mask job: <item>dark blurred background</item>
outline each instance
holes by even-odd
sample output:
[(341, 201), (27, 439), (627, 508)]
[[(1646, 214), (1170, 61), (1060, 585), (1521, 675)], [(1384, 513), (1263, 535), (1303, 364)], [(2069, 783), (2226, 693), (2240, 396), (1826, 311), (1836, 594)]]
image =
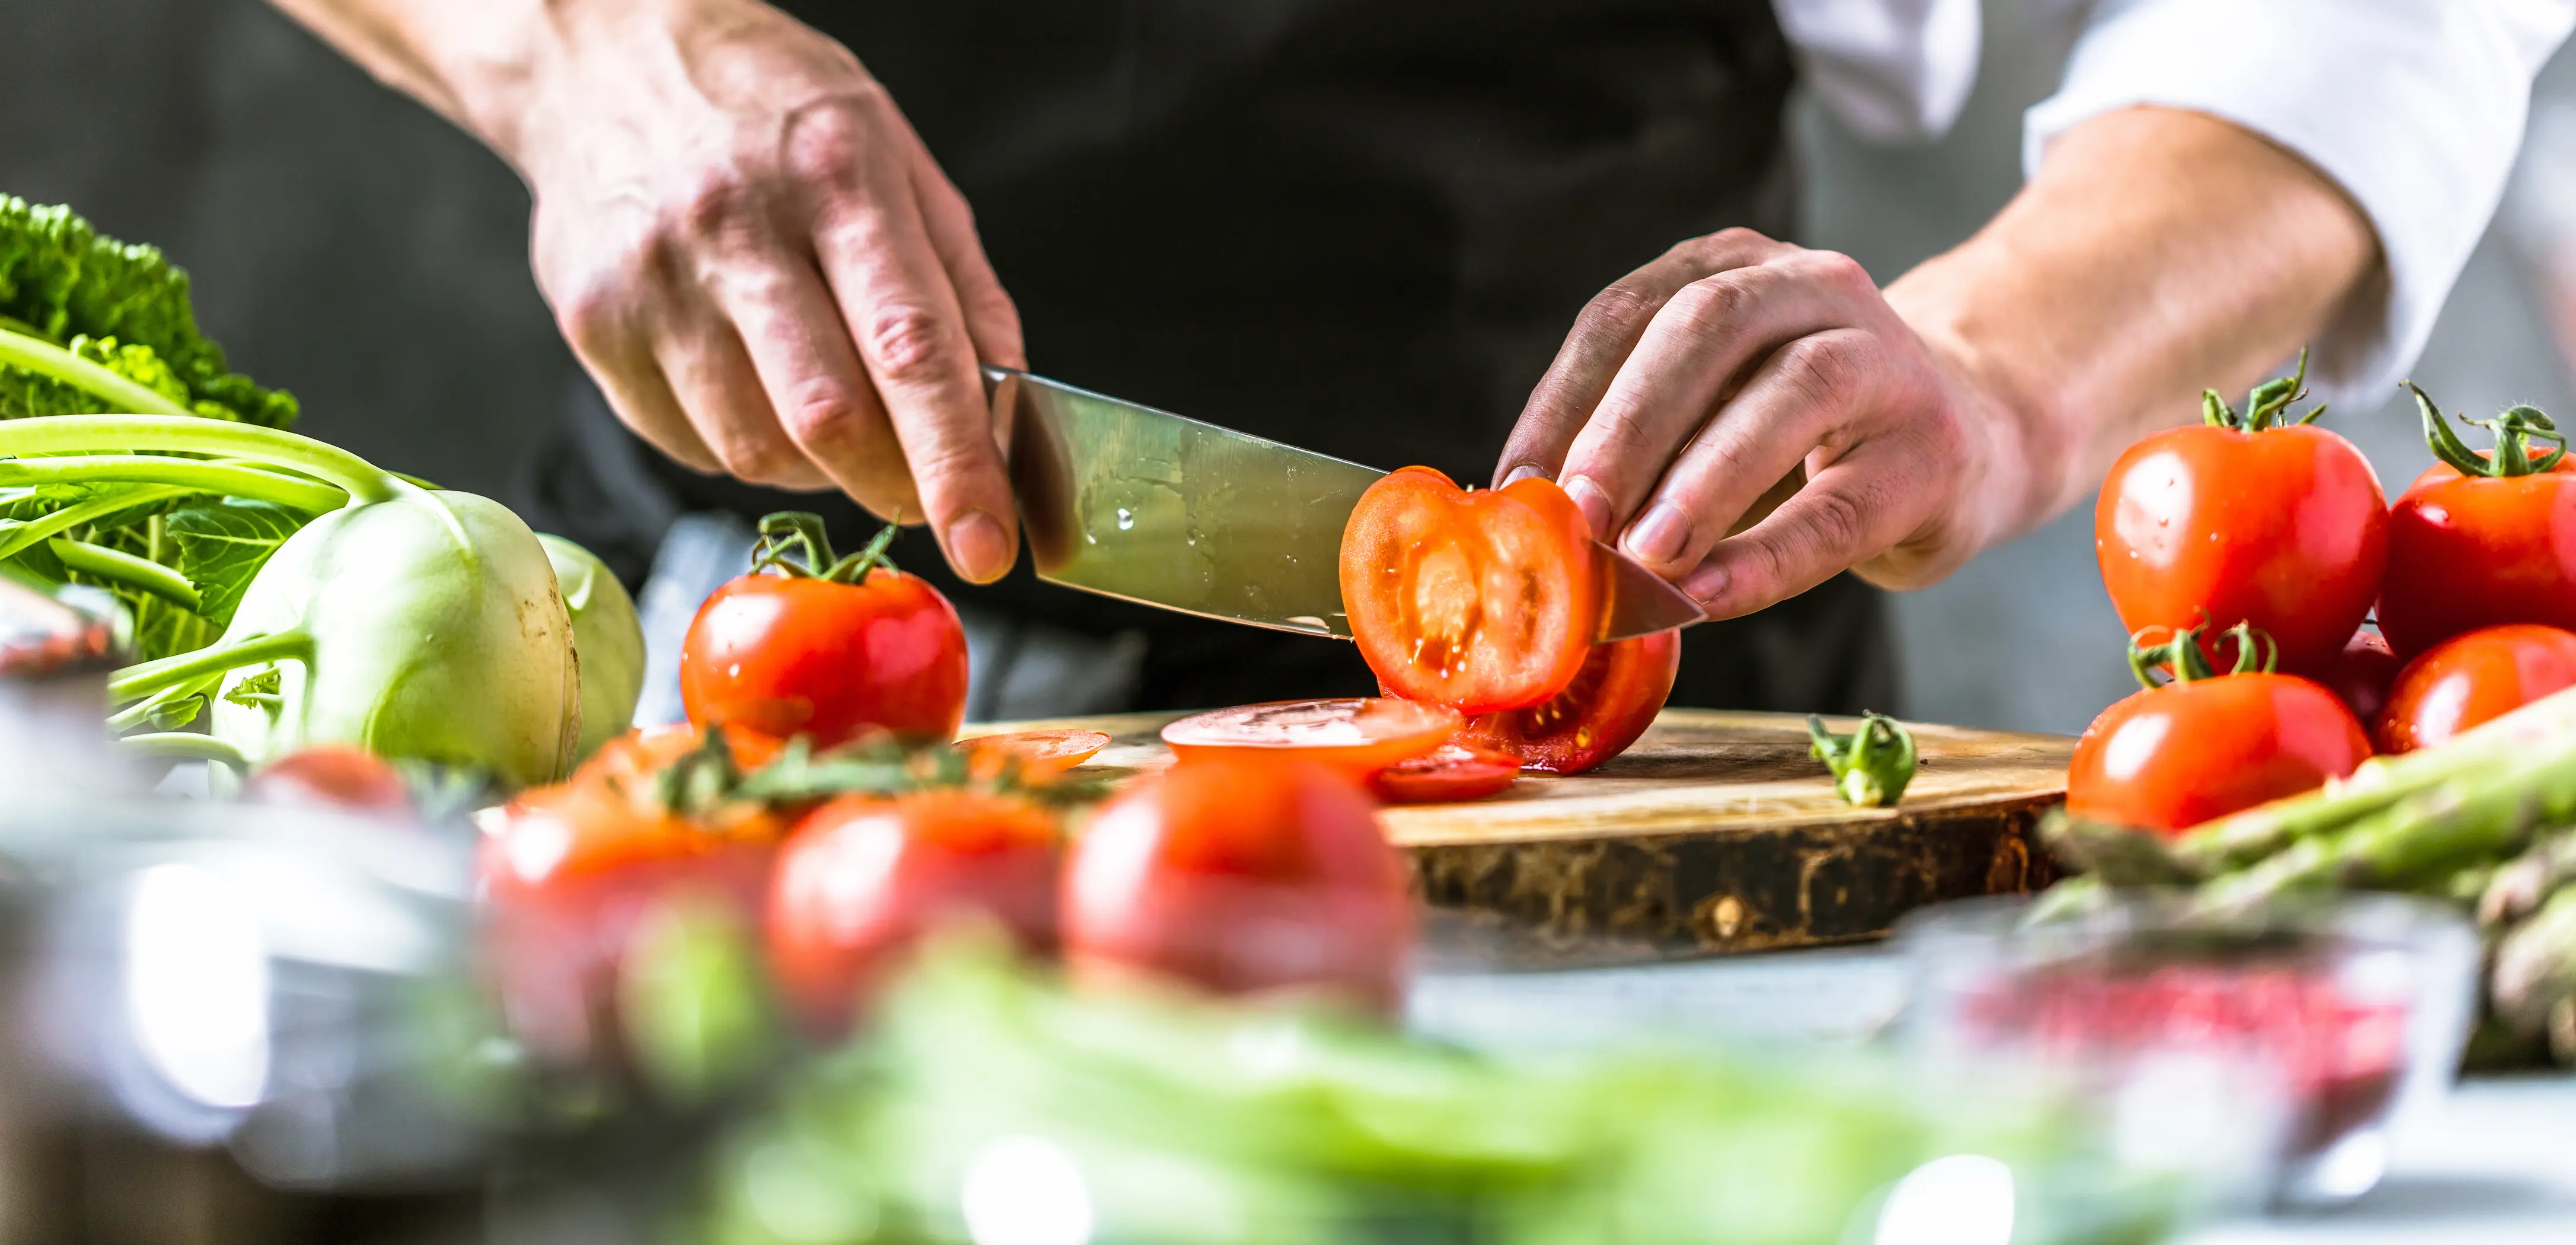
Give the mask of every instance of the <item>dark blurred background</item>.
[[(527, 196), (504, 166), (427, 111), (386, 91), (258, 0), (8, 0), (0, 24), (0, 190), (75, 206), (112, 235), (161, 244), (195, 274), (200, 318), (243, 369), (304, 399), (304, 430), (442, 484), (507, 497), (520, 457), (557, 410), (576, 371), (525, 268)], [(1897, 604), (1909, 715), (1980, 725), (2072, 731), (2127, 687), (2118, 630), (2092, 565), (2089, 507)], [(1866, 146), (1814, 107), (1797, 118), (1806, 189), (1804, 243), (1848, 250), (1883, 281), (1972, 232), (2019, 184), (2020, 112), (2054, 87), (2065, 32), (2034, 28), (2016, 0), (1988, 0), (1984, 70), (1961, 124), (1940, 144), (1896, 150)], [(2474, 258), (2415, 376), (2448, 406), (2482, 415), (2519, 400), (2563, 413), (2576, 405), (2547, 314), (2553, 289), (2576, 289), (2576, 223), (2576, 112), (2551, 108), (2576, 80), (2566, 57), (2543, 77), (2544, 101), (2509, 212)], [(2411, 411), (2391, 397), (2341, 410), (2331, 421), (2367, 451), (2393, 494), (2426, 463)]]

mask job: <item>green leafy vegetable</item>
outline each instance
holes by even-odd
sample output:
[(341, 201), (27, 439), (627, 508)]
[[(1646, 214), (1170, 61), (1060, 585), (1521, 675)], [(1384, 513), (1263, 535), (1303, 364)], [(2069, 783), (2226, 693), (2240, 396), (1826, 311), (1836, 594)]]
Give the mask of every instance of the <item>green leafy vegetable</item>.
[(305, 516), (271, 502), (227, 497), (217, 501), (196, 500), (173, 508), (164, 518), (164, 532), (175, 549), (177, 570), (193, 584), (201, 599), (198, 613), (216, 626), (227, 626), (254, 576), (282, 544), (305, 524)]

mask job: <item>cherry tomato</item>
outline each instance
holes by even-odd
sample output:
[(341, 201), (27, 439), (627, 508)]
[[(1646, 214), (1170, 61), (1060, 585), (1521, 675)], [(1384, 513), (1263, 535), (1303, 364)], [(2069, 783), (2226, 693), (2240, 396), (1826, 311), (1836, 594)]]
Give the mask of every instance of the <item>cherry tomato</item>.
[(302, 748), (255, 771), (244, 784), (240, 798), (251, 803), (320, 807), (364, 812), (396, 820), (416, 820), (409, 787), (391, 764), (365, 749), (345, 744), (319, 744)]
[(2446, 639), (2478, 628), (2523, 622), (2576, 631), (2576, 467), (2563, 459), (2546, 472), (2510, 477), (2468, 476), (2441, 462), (2421, 473), (2395, 503), (2391, 516), (2389, 561), (2378, 608), (2381, 627), (2398, 656), (2411, 659)]
[(803, 1023), (819, 1036), (837, 1034), (923, 935), (963, 913), (982, 914), (1010, 932), (1025, 950), (1043, 952), (1054, 946), (1060, 832), (1050, 812), (1021, 799), (950, 789), (913, 792), (891, 799), (851, 795), (827, 803), (804, 819), (779, 854), (769, 890), (766, 930), (772, 972)]
[[(830, 562), (827, 544), (808, 557), (821, 573), (778, 573), (793, 566), (778, 555), (782, 515), (764, 520), (763, 569), (722, 585), (700, 609), (685, 638), (680, 665), (681, 692), (691, 723), (783, 739), (802, 734), (821, 750), (879, 729), (909, 739), (950, 741), (963, 718), (969, 667), (962, 625), (948, 601), (925, 581), (880, 563)], [(820, 542), (819, 520), (810, 531), (795, 529), (796, 539)]]
[(1495, 750), (1451, 743), (1424, 755), (1381, 769), (1369, 777), (1370, 792), (1386, 803), (1437, 803), (1479, 799), (1507, 789), (1516, 781), (1522, 764), (1516, 756)]
[(1593, 544), (1581, 513), (1553, 482), (1529, 478), (1492, 491), (1468, 493), (1436, 470), (1413, 466), (1385, 475), (1365, 492), (1351, 513), (1340, 550), (1340, 579), (1345, 612), (1364, 659), (1389, 691), (1406, 699), (1450, 705), (1470, 715), (1537, 705), (1563, 688), (1579, 670), (1599, 624), (1601, 591)]
[[(2320, 684), (2298, 676), (2256, 671), (2210, 676), (2199, 660), (2199, 629), (2189, 629), (2161, 650), (2178, 650), (2177, 681), (2137, 692), (2107, 708), (2077, 741), (2068, 779), (2066, 810), (2074, 815), (2170, 834), (2254, 805), (2313, 789), (2328, 779), (2348, 775), (2373, 753), (2360, 725), (2342, 701)], [(2147, 662), (2132, 657), (2142, 676)]]
[(1315, 763), (1218, 756), (1183, 759), (1160, 776), (1133, 787), (1097, 812), (1074, 847), (1063, 877), (1062, 928), (1068, 966), (1081, 978), (1095, 980), (1141, 974), (1180, 979), (1226, 993), (1317, 989), (1390, 1011), (1398, 1006), (1415, 933), (1406, 865), (1380, 832), (1372, 802), (1352, 776)]
[(1666, 701), (1677, 675), (1680, 653), (1679, 632), (1664, 632), (1595, 646), (1576, 678), (1559, 694), (1536, 708), (1480, 716), (1468, 722), (1459, 741), (1491, 748), (1519, 757), (1525, 768), (1561, 774), (1583, 773), (1618, 755), (1645, 733)]
[(2443, 744), (2467, 729), (2576, 683), (2576, 633), (2527, 623), (2477, 629), (2445, 640), (2408, 663), (2391, 688), (2377, 727), (2377, 741), (2384, 752), (2396, 753)]
[(2375, 722), (2387, 699), (2389, 689), (2402, 666), (2381, 633), (2366, 629), (2356, 632), (2336, 659), (2317, 679), (2350, 707), (2356, 718), (2365, 723)]
[(1033, 778), (1049, 777), (1082, 764), (1107, 746), (1112, 737), (1103, 732), (1079, 729), (1053, 729), (1015, 732), (974, 737), (958, 741), (957, 746), (972, 755), (1005, 758), (1016, 763), (1022, 776)]
[(2099, 495), (2096, 516), (2097, 557), (2106, 586), (2125, 627), (2133, 631), (2249, 622), (2275, 639), (2282, 669), (2315, 674), (2328, 668), (2370, 608), (2388, 555), (2388, 521), (2382, 489), (2368, 461), (2347, 439), (2311, 425), (2265, 426), (2250, 430), (2206, 424), (2158, 432), (2135, 443), (2114, 464)]
[(1446, 707), (1393, 698), (1334, 698), (1255, 704), (1205, 712), (1177, 719), (1162, 728), (1161, 738), (1177, 757), (1185, 759), (1216, 753), (1295, 759), (1329, 765), (1351, 774), (1363, 776), (1436, 749), (1461, 727), (1459, 712)]

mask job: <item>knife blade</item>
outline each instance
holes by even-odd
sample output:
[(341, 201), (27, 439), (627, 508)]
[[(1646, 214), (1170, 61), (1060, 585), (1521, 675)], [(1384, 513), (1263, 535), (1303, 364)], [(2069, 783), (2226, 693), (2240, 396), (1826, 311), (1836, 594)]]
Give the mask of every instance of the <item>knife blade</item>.
[[(1340, 541), (1352, 507), (1381, 471), (1021, 372), (989, 366), (982, 370), (1037, 575), (1050, 582), (1192, 614), (1307, 634), (1350, 639), (1337, 577)], [(1601, 640), (1622, 639), (1701, 622), (1705, 616), (1680, 590), (1631, 559), (1596, 542), (1609, 571)]]

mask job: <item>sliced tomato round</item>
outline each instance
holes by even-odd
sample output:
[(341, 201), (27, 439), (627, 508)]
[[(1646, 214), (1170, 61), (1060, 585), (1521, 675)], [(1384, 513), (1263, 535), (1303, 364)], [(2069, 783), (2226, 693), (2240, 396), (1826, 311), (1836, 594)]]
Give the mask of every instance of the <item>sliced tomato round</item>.
[(1054, 729), (1002, 733), (959, 740), (956, 746), (971, 756), (1006, 758), (1017, 763), (1023, 775), (1034, 777), (1051, 776), (1084, 763), (1108, 745), (1111, 737), (1102, 731), (1078, 729)]
[(1188, 715), (1165, 726), (1160, 737), (1179, 759), (1210, 755), (1287, 758), (1324, 764), (1354, 775), (1365, 775), (1435, 750), (1459, 729), (1464, 719), (1454, 708), (1392, 698), (1332, 698), (1255, 704)]
[(1474, 717), (1459, 734), (1457, 742), (1494, 749), (1520, 758), (1525, 768), (1557, 774), (1577, 774), (1591, 769), (1622, 753), (1650, 727), (1673, 688), (1680, 660), (1680, 633), (1669, 631), (1594, 646), (1574, 679), (1560, 692), (1538, 707)]
[(1447, 743), (1428, 754), (1392, 765), (1369, 776), (1370, 791), (1383, 802), (1407, 804), (1457, 802), (1483, 798), (1509, 788), (1517, 779), (1521, 766), (1518, 757), (1494, 749)]
[(1386, 688), (1407, 699), (1450, 705), (1469, 715), (1529, 707), (1546, 701), (1576, 676), (1597, 630), (1602, 595), (1593, 542), (1581, 512), (1555, 483), (1541, 479), (1521, 480), (1497, 490), (1470, 493), (1430, 468), (1409, 467), (1373, 483), (1355, 506), (1342, 539), (1339, 569), (1344, 609), (1361, 653)]

